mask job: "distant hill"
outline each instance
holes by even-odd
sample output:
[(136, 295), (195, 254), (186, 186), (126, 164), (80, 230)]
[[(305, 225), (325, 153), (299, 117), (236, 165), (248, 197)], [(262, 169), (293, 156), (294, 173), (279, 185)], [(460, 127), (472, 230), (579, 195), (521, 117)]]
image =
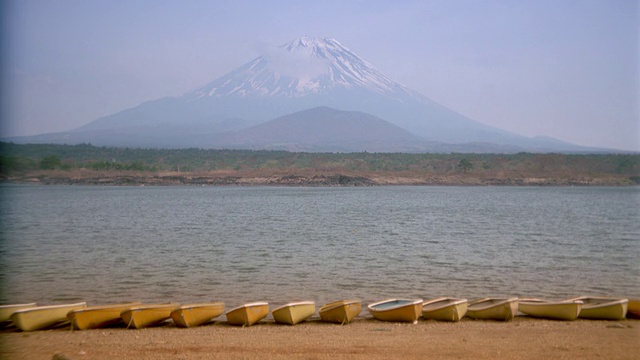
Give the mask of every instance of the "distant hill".
[(360, 151), (381, 152), (414, 152), (423, 151), (429, 147), (430, 143), (408, 131), (372, 115), (356, 111), (342, 111), (326, 107), (316, 107), (280, 117), (252, 127), (234, 132), (220, 135), (214, 138), (212, 144), (218, 147), (250, 149), (264, 149), (298, 151), (335, 152), (356, 152)]

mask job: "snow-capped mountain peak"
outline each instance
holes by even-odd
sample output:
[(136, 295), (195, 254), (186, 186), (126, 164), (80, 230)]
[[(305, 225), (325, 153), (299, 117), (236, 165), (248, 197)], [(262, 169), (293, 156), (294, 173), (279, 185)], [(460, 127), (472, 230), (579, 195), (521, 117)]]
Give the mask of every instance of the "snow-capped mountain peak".
[[(506, 149), (561, 150), (586, 150), (572, 145), (546, 140), (532, 139), (476, 122), (423, 96), (393, 81), (370, 64), (334, 39), (302, 37), (278, 47), (232, 71), (201, 88), (180, 97), (158, 99), (103, 117), (70, 132), (29, 138), (27, 142), (60, 143), (89, 143), (114, 146), (157, 147), (188, 146), (218, 147), (231, 146), (225, 138), (244, 129), (253, 128), (250, 134), (270, 135), (272, 142), (261, 148), (281, 148), (283, 139), (302, 137), (296, 129), (319, 133), (325, 124), (330, 128), (332, 140), (313, 147), (314, 151), (336, 151), (335, 139), (341, 139), (349, 125), (359, 124), (349, 129), (370, 133), (376, 128), (386, 136), (368, 140), (375, 142), (382, 141), (396, 132), (388, 127), (377, 127), (371, 122), (357, 122), (342, 117), (348, 112), (357, 112), (373, 116), (410, 132), (426, 140), (444, 143), (473, 143), (468, 147), (456, 148), (477, 151), (479, 144), (494, 143), (502, 150)], [(300, 122), (276, 122), (267, 128), (256, 126), (296, 113)], [(405, 149), (411, 140), (406, 138), (385, 149)], [(373, 147), (350, 147), (348, 151), (362, 151)], [(338, 113), (317, 110), (331, 108)], [(491, 145), (486, 149), (497, 149)], [(347, 149), (340, 146), (339, 151)]]
[[(355, 54), (336, 40), (332, 38), (323, 38), (301, 37), (278, 47), (292, 53), (305, 53), (311, 56), (333, 60), (335, 61), (339, 59), (333, 58), (335, 54), (346, 53), (352, 54), (357, 57)], [(364, 60), (359, 58), (360, 61), (366, 63)], [(373, 66), (367, 63), (368, 66), (373, 67)]]
[(390, 96), (399, 91), (403, 96), (412, 92), (406, 88), (395, 82), (379, 71), (372, 65), (332, 38), (302, 37), (280, 46), (233, 71), (215, 80), (211, 83), (186, 95), (195, 98), (210, 96), (218, 97), (233, 96), (276, 96), (299, 97), (315, 94), (325, 94), (336, 88), (362, 88), (373, 92)]

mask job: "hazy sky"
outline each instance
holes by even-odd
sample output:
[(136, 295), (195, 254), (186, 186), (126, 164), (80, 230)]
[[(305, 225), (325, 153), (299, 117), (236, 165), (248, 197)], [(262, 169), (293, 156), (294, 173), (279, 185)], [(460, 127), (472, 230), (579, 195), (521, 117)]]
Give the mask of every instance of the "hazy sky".
[(264, 53), (269, 47), (279, 45), (301, 36), (333, 37), (395, 80), (456, 111), (483, 123), (529, 136), (544, 135), (583, 145), (640, 150), (639, 99), (639, 23), (640, 13), (638, 1), (614, 0), (425, 1), (235, 1), (79, 0), (3, 0), (2, 5), (2, 135), (28, 135), (69, 130), (106, 115), (164, 96), (178, 96), (205, 84)]

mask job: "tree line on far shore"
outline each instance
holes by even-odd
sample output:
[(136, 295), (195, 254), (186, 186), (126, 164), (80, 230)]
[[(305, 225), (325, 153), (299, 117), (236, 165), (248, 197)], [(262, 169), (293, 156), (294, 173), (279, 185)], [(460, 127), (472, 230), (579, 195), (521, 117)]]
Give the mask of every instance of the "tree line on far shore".
[(313, 170), (326, 172), (397, 173), (430, 173), (436, 175), (456, 173), (486, 176), (511, 174), (518, 176), (544, 177), (618, 175), (629, 177), (636, 183), (640, 183), (640, 154), (574, 154), (540, 153), (490, 154), (455, 153), (446, 154), (434, 153), (317, 153), (274, 151), (197, 149), (148, 149), (99, 147), (88, 144), (70, 145), (17, 144), (0, 142), (0, 177), (6, 178), (32, 172), (53, 170), (60, 171), (90, 170), (99, 171), (162, 172), (168, 171), (183, 172), (206, 172), (222, 170), (240, 171), (291, 170)]

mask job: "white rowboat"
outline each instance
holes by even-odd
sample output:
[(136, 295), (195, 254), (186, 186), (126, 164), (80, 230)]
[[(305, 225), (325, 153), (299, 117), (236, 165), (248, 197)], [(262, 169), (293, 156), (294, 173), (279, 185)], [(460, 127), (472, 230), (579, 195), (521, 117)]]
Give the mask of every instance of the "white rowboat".
[(451, 321), (456, 322), (461, 320), (465, 315), (467, 313), (468, 303), (467, 299), (447, 298), (439, 298), (430, 300), (423, 303), (422, 312), (423, 319), (430, 319), (440, 321)]
[(416, 323), (422, 312), (422, 308), (423, 300), (421, 299), (412, 300), (404, 299), (390, 299), (368, 305), (369, 311), (374, 318), (384, 321), (403, 322), (409, 322)]
[(307, 319), (312, 316), (315, 312), (315, 302), (311, 301), (304, 301), (300, 302), (295, 302), (289, 303), (273, 310), (272, 314), (276, 322), (284, 324), (294, 325), (303, 321)]
[(583, 302), (579, 300), (569, 300), (554, 302), (538, 299), (519, 299), (518, 310), (523, 313), (534, 317), (558, 320), (573, 320), (577, 319), (581, 311), (583, 304)]
[(63, 324), (68, 322), (67, 313), (73, 310), (81, 309), (86, 307), (86, 302), (80, 302), (80, 303), (56, 305), (44, 306), (38, 306), (16, 311), (11, 316), (11, 320), (13, 324), (23, 331), (30, 331), (43, 329)]
[(484, 298), (469, 303), (466, 315), (474, 319), (487, 320), (509, 321), (513, 319), (518, 310), (518, 298)]
[(579, 318), (602, 320), (621, 320), (626, 317), (628, 306), (628, 299), (596, 297), (585, 297), (572, 298), (568, 300), (578, 300), (583, 302), (582, 308), (580, 313)]

